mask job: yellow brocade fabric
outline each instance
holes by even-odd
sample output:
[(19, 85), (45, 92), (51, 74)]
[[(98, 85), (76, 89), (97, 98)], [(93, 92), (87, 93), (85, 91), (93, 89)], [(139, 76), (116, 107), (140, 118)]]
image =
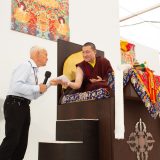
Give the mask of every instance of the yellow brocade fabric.
[(95, 63), (96, 65), (96, 60), (93, 61), (95, 62), (88, 62), (94, 69)]
[(122, 50), (126, 52), (127, 51), (127, 47), (126, 47), (128, 43), (127, 41), (122, 41), (121, 39), (120, 43), (121, 49)]
[(83, 60), (82, 52), (80, 51), (81, 52), (77, 52), (72, 54), (65, 60), (63, 68), (63, 74), (68, 77), (70, 81), (75, 80), (76, 65), (78, 63), (82, 62)]

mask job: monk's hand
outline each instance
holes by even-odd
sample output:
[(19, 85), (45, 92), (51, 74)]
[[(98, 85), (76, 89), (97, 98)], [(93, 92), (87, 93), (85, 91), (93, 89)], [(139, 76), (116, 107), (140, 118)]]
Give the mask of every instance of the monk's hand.
[(93, 79), (95, 78), (90, 79), (90, 82), (93, 83), (104, 81), (106, 80), (101, 80), (103, 79), (99, 76), (97, 76), (97, 79)]

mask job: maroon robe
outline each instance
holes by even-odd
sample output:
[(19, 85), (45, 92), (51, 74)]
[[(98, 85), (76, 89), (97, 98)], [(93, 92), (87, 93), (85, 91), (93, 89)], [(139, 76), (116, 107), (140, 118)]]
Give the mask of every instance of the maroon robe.
[[(82, 61), (82, 62), (77, 64), (76, 66), (80, 67), (82, 70), (84, 75), (83, 77), (83, 81), (80, 91), (82, 92), (96, 89), (103, 88), (109, 88), (107, 87), (108, 73), (114, 72), (113, 71), (112, 67), (110, 63), (106, 58), (100, 57), (96, 57), (96, 62), (94, 67), (93, 67), (87, 62), (86, 61)], [(97, 76), (99, 76), (103, 79), (101, 80), (106, 80), (104, 81), (94, 83), (92, 83), (88, 80), (92, 78), (97, 79)]]

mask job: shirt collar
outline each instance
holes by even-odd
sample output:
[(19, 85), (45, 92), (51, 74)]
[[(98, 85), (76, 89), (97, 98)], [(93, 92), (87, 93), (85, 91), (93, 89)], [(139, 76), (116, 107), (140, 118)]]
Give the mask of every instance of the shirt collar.
[(35, 62), (31, 59), (29, 59), (30, 62), (33, 68), (38, 68)]

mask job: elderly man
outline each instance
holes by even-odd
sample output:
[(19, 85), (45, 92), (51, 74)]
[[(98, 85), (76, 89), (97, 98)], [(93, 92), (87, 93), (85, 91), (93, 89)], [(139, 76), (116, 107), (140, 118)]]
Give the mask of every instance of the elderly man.
[[(57, 82), (61, 84), (65, 87), (70, 87), (73, 89), (79, 89), (78, 91), (82, 92), (100, 88), (109, 88), (107, 87), (108, 73), (114, 72), (113, 71), (112, 67), (109, 61), (105, 58), (98, 56), (100, 57), (96, 57), (96, 48), (94, 44), (90, 42), (86, 42), (82, 47), (82, 51), (83, 57), (84, 60), (80, 63), (76, 65), (77, 69), (76, 70), (75, 82), (72, 82), (64, 83), (60, 81)], [(52, 80), (51, 83), (55, 83), (55, 80)]]
[(31, 100), (36, 99), (43, 93), (47, 90), (47, 85), (43, 84), (38, 84), (37, 72), (39, 68), (46, 65), (48, 59), (47, 56), (47, 50), (38, 46), (35, 46), (30, 49), (30, 59), (25, 62), (21, 64), (14, 70), (12, 75), (9, 89), (8, 94), (4, 103), (4, 115), (6, 123), (5, 124), (5, 131), (6, 137), (4, 138), (2, 143), (0, 147), (0, 160), (22, 160), (24, 157), (27, 146), (28, 139), (28, 135), (30, 123), (30, 109), (29, 105), (31, 101)]

